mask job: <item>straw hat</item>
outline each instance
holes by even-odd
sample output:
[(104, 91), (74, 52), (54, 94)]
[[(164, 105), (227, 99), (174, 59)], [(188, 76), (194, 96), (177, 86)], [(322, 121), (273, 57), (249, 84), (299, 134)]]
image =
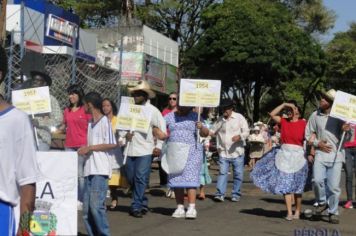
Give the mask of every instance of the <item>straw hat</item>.
[(256, 122), (255, 121), (254, 126), (259, 126), (264, 125), (264, 123), (260, 121)]
[(260, 128), (258, 126), (254, 126), (252, 129), (252, 131), (260, 131)]
[(151, 88), (148, 82), (144, 80), (140, 81), (139, 81), (135, 87), (129, 88), (128, 89), (129, 93), (131, 94), (135, 91), (141, 90), (147, 93), (149, 98), (153, 98), (157, 95), (155, 93)]
[(327, 100), (331, 102), (333, 102), (335, 98), (336, 94), (336, 90), (335, 89), (331, 89), (326, 92), (324, 91), (321, 92), (321, 96)]

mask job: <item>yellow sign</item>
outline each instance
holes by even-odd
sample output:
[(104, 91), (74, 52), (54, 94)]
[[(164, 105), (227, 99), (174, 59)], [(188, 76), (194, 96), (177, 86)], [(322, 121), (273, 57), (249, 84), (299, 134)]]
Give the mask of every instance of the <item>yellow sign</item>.
[(46, 87), (33, 88), (21, 90), (16, 90), (12, 91), (12, 101), (14, 106), (28, 114), (38, 114), (47, 113), (51, 112), (51, 107), (49, 89), (46, 85)]
[(338, 118), (347, 122), (354, 123), (356, 124), (356, 96), (355, 96), (341, 91), (337, 91), (333, 104), (330, 114), (330, 116), (337, 118)]
[(219, 106), (220, 101), (221, 81), (219, 80), (205, 80), (185, 79), (181, 79), (180, 84), (180, 98), (179, 103), (181, 106), (202, 107), (215, 107)]
[(119, 112), (118, 117), (117, 125), (116, 129), (123, 130), (138, 131), (140, 132), (147, 133), (149, 129), (150, 125), (151, 117), (151, 111), (148, 107), (126, 103), (121, 103)]

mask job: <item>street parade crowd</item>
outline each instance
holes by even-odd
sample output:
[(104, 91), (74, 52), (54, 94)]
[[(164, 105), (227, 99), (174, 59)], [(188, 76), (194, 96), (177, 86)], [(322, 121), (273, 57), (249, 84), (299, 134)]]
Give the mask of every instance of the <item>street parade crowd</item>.
[[(135, 104), (150, 108), (150, 120), (148, 132), (117, 130), (118, 110), (112, 99), (96, 92), (84, 91), (78, 84), (67, 87), (68, 103), (63, 111), (56, 98), (51, 96), (51, 113), (31, 118), (10, 104), (1, 96), (0, 103), (0, 235), (22, 235), (20, 226), (18, 231), (16, 225), (24, 225), (35, 206), (36, 180), (39, 166), (36, 162), (36, 151), (49, 151), (51, 146), (51, 127), (58, 126), (60, 131), (66, 134), (65, 151), (78, 152), (78, 210), (83, 210), (83, 220), (88, 235), (111, 235), (106, 210), (114, 209), (120, 204), (117, 193), (117, 187), (124, 187), (133, 195), (129, 213), (132, 217), (141, 218), (149, 211), (148, 197), (144, 194), (148, 187), (153, 159), (158, 161), (160, 185), (167, 187), (166, 196), (176, 200), (176, 208), (171, 216), (175, 218), (195, 219), (198, 215), (196, 199), (206, 199), (205, 186), (212, 183), (208, 167), (211, 156), (209, 149), (212, 140), (216, 141), (217, 161), (219, 168), (214, 199), (218, 203), (230, 198), (232, 202), (239, 202), (242, 197), (241, 190), (245, 167), (247, 163), (251, 179), (256, 186), (265, 192), (283, 196), (287, 212), (284, 220), (291, 221), (300, 219), (302, 212), (302, 193), (314, 189), (315, 199), (313, 216), (316, 220), (327, 213), (329, 222), (335, 224), (339, 223), (340, 178), (343, 166), (346, 172), (347, 201), (343, 207), (348, 209), (353, 208), (353, 176), (356, 172), (356, 147), (355, 126), (329, 116), (336, 92), (334, 89), (320, 92), (319, 108), (306, 119), (301, 116), (301, 110), (295, 100), (286, 101), (275, 108), (269, 113), (271, 121), (268, 125), (261, 122), (249, 124), (247, 120), (238, 110), (233, 100), (222, 99), (219, 106), (220, 114), (212, 109), (179, 106), (179, 93), (172, 92), (168, 97), (168, 106), (161, 111), (149, 101), (155, 97), (155, 93), (146, 81), (140, 81), (136, 86), (128, 89)], [(48, 74), (43, 71), (33, 71), (27, 83), (30, 88), (45, 86), (51, 86), (52, 80)], [(4, 82), (8, 66), (5, 50), (0, 47), (0, 83)], [(230, 166), (232, 166), (233, 183), (231, 194), (227, 193)], [(15, 222), (14, 209), (16, 205), (20, 206), (20, 222)], [(106, 200), (109, 191), (111, 202), (107, 209)], [(34, 126), (37, 134), (38, 146), (35, 141)]]

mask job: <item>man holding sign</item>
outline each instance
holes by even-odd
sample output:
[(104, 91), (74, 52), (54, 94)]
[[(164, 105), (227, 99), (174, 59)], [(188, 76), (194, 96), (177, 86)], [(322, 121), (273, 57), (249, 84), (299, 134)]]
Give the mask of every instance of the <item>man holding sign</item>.
[[(39, 145), (38, 147), (39, 151), (46, 151), (50, 150), (51, 143), (52, 139), (51, 134), (51, 127), (59, 126), (62, 122), (62, 111), (57, 100), (54, 96), (50, 95), (51, 108), (51, 112), (46, 114), (36, 115), (32, 121), (33, 125), (37, 128), (39, 141)], [(47, 86), (51, 86), (53, 80), (45, 72), (37, 71), (31, 71), (31, 78), (29, 82), (32, 89), (33, 88), (37, 88)]]
[(339, 224), (339, 214), (338, 207), (340, 192), (341, 194), (340, 183), (341, 171), (342, 165), (345, 159), (344, 153), (339, 151), (338, 149), (343, 131), (348, 130), (350, 127), (341, 120), (330, 116), (330, 112), (335, 98), (336, 91), (332, 89), (326, 92), (322, 92), (319, 105), (319, 109), (312, 114), (309, 119), (307, 125), (305, 135), (306, 140), (310, 140), (311, 136), (315, 133), (316, 137), (312, 145), (316, 149), (313, 168), (314, 180), (314, 186), (316, 198), (318, 205), (315, 210), (315, 215), (320, 218), (323, 212), (328, 208), (329, 218), (329, 222), (335, 224)]
[(140, 81), (136, 87), (129, 89), (129, 91), (134, 98), (136, 105), (144, 106), (150, 110), (150, 121), (147, 133), (136, 131), (131, 132), (121, 131), (120, 135), (123, 141), (127, 143), (125, 150), (127, 154), (126, 172), (128, 181), (133, 191), (133, 199), (131, 204), (130, 215), (139, 218), (148, 211), (148, 199), (144, 194), (149, 181), (149, 176), (151, 168), (152, 155), (159, 156), (163, 141), (157, 140), (156, 142), (152, 129), (157, 128), (166, 133), (166, 124), (159, 110), (148, 102), (148, 98), (154, 98), (155, 94), (151, 89), (149, 85), (146, 81)]
[[(8, 235), (12, 236), (16, 234), (16, 225), (14, 217), (14, 207), (17, 205), (20, 197), (20, 228), (17, 235), (22, 235), (22, 230), (29, 230), (30, 213), (34, 210), (35, 194), (36, 188), (35, 184), (38, 172), (34, 143), (34, 138), (29, 119), (26, 114), (8, 104), (0, 94), (0, 158), (0, 223), (0, 235)], [(7, 71), (7, 57), (4, 49), (0, 46), (0, 85), (3, 81)]]

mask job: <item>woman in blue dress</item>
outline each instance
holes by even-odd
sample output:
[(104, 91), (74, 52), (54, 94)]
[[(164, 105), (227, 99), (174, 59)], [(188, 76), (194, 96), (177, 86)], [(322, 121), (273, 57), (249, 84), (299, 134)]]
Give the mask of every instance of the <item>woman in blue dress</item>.
[[(176, 198), (177, 208), (171, 217), (178, 218), (184, 218), (193, 219), (197, 217), (197, 212), (195, 208), (196, 196), (196, 190), (200, 185), (200, 171), (203, 159), (203, 148), (201, 144), (197, 142), (197, 135), (205, 137), (209, 134), (209, 130), (203, 126), (201, 122), (198, 122), (198, 114), (192, 111), (191, 107), (184, 107), (178, 106), (178, 110), (176, 112), (172, 112), (165, 116), (168, 128), (170, 132), (167, 145), (171, 142), (190, 144), (188, 158), (182, 173), (176, 174), (168, 174), (168, 186), (174, 190)], [(186, 212), (184, 206), (184, 190), (187, 189), (188, 199), (188, 208)], [(199, 129), (199, 135), (197, 133)]]
[[(304, 153), (303, 145), (306, 122), (304, 119), (300, 119), (300, 110), (294, 101), (282, 104), (274, 109), (270, 114), (271, 118), (277, 123), (281, 125), (281, 140), (282, 146), (279, 148), (274, 148), (263, 157), (256, 165), (250, 175), (255, 185), (262, 189), (263, 191), (283, 195), (288, 213), (285, 219), (289, 221), (295, 219), (300, 219), (302, 195), (308, 174), (308, 165)], [(294, 216), (292, 209), (292, 201), (294, 195), (296, 206)], [(279, 115), (283, 109), (287, 111), (287, 116), (285, 119)]]

